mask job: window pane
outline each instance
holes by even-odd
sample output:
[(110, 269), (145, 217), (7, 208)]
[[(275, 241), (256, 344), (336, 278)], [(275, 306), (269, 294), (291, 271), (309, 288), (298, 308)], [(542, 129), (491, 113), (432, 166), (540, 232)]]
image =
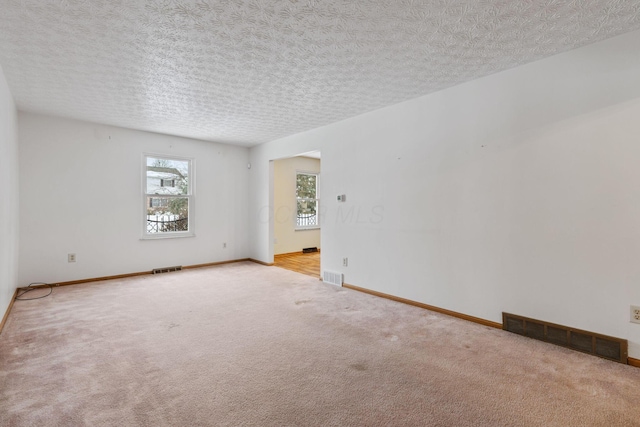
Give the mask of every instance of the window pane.
[(146, 170), (146, 194), (153, 194), (180, 195), (185, 195), (189, 194), (189, 160), (177, 160), (151, 157), (147, 157)]
[(312, 174), (297, 174), (296, 187), (296, 194), (297, 198), (309, 198), (313, 199), (317, 198), (316, 194), (317, 182), (317, 176)]
[(146, 228), (148, 233), (155, 233), (176, 232), (189, 231), (188, 217), (189, 205), (189, 199), (185, 197), (162, 198), (152, 197), (147, 197), (147, 226)]
[(304, 199), (297, 201), (297, 217), (296, 224), (301, 227), (308, 226), (314, 226), (318, 225), (318, 217), (317, 213), (318, 201), (314, 199)]

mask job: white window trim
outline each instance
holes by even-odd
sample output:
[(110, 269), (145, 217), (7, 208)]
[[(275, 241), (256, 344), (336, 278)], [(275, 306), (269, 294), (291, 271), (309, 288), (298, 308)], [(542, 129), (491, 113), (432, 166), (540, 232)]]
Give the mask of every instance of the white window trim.
[[(141, 216), (142, 220), (141, 236), (140, 240), (151, 240), (195, 237), (195, 158), (152, 153), (142, 153), (141, 182), (142, 206), (142, 212)], [(189, 161), (189, 178), (188, 182), (189, 188), (187, 195), (161, 195), (161, 198), (165, 198), (169, 199), (176, 198), (187, 198), (189, 206), (188, 217), (189, 231), (154, 233), (147, 233), (147, 197), (158, 195), (147, 194), (146, 190), (147, 180), (147, 157), (170, 160), (178, 160)]]
[(297, 204), (298, 200), (297, 195), (297, 189), (294, 188), (294, 206), (295, 206), (293, 218), (294, 227), (294, 231), (299, 231), (318, 230), (321, 228), (320, 221), (320, 196), (319, 198), (320, 190), (320, 172), (315, 171), (303, 170), (296, 170), (294, 177), (294, 183), (298, 182), (297, 181), (297, 175), (301, 174), (314, 175), (316, 176), (316, 193), (317, 209), (316, 207), (317, 224), (308, 226), (299, 226), (297, 222)]

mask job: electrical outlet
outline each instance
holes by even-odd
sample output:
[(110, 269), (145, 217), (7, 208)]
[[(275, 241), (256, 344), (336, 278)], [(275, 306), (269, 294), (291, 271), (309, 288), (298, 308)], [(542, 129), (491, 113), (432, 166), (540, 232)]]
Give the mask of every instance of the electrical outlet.
[(630, 322), (635, 323), (640, 323), (640, 306), (633, 306), (633, 304), (630, 308)]
[(348, 258), (343, 258), (343, 266), (346, 267), (348, 266)]
[(69, 263), (73, 263), (76, 262), (76, 254), (74, 253), (69, 253), (68, 256), (68, 261)]

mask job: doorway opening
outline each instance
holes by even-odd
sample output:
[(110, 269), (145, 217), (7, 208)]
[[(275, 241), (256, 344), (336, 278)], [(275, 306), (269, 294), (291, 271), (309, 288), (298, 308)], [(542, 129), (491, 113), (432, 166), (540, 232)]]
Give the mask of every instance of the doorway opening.
[(319, 151), (314, 151), (283, 159), (273, 161), (273, 243), (274, 265), (280, 267), (315, 277), (320, 278), (321, 224), (321, 202), (320, 197), (321, 175), (321, 156)]

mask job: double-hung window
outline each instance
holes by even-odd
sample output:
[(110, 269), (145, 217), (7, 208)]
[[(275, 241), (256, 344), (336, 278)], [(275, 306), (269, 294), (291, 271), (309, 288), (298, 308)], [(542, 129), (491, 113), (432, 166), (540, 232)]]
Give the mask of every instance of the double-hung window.
[(296, 202), (297, 206), (296, 225), (296, 229), (320, 228), (319, 215), (318, 182), (319, 175), (316, 173), (311, 173), (297, 172), (296, 177)]
[(155, 155), (144, 155), (143, 176), (144, 207), (143, 226), (143, 238), (185, 237), (194, 235), (193, 228), (193, 207), (194, 203), (193, 180), (193, 161), (189, 159), (159, 156)]

